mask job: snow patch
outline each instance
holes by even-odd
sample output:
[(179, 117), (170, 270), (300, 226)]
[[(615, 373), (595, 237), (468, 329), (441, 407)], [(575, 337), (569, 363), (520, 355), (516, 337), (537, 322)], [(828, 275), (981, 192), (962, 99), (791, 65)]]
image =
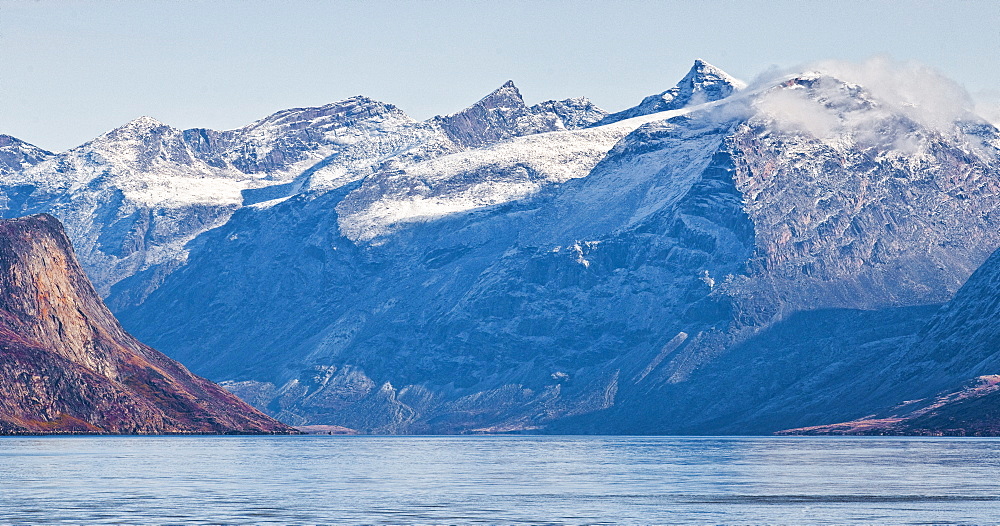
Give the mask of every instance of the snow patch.
[(364, 185), (350, 194), (338, 207), (340, 230), (349, 238), (358, 243), (387, 235), (410, 223), (434, 220), (449, 215), (471, 211), (527, 198), (538, 193), (544, 187), (586, 176), (622, 138), (644, 124), (676, 117), (699, 107), (690, 107), (633, 118), (602, 126), (578, 130), (551, 132), (513, 138), (482, 149), (464, 151), (382, 171), (367, 179)]

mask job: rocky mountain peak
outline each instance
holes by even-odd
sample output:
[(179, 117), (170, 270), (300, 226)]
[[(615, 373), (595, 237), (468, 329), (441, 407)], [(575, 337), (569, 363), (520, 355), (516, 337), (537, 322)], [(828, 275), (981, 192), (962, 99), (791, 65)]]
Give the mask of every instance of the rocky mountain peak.
[(722, 70), (701, 59), (696, 59), (692, 67), (682, 80), (678, 83), (678, 87), (688, 88), (693, 92), (717, 92), (719, 93), (709, 100), (717, 100), (726, 97), (734, 91), (745, 88), (747, 84), (731, 76)]
[(236, 134), (251, 134), (259, 130), (278, 126), (296, 129), (308, 126), (325, 125), (337, 125), (342, 126), (358, 120), (393, 112), (403, 113), (393, 105), (375, 100), (365, 96), (358, 95), (343, 100), (316, 107), (294, 108), (280, 111), (253, 123), (239, 130), (235, 130), (229, 133)]
[(699, 104), (724, 99), (736, 91), (745, 88), (746, 84), (725, 73), (720, 69), (700, 59), (696, 59), (687, 74), (673, 87), (661, 93), (647, 96), (637, 106), (609, 115), (594, 125), (604, 125), (630, 118), (671, 110), (680, 109), (690, 105)]
[(126, 145), (146, 145), (154, 147), (166, 137), (172, 135), (180, 135), (181, 131), (170, 126), (154, 118), (147, 116), (142, 116), (113, 129), (76, 149), (90, 147), (104, 149), (109, 148), (113, 151), (123, 151), (136, 146), (126, 147)]
[(109, 132), (118, 134), (129, 133), (141, 134), (148, 133), (156, 128), (167, 127), (167, 125), (160, 121), (152, 117), (146, 116), (141, 116)]
[(561, 101), (546, 101), (528, 108), (514, 82), (510, 80), (466, 109), (454, 114), (436, 117), (430, 121), (439, 126), (453, 142), (463, 147), (472, 148), (482, 147), (508, 138), (560, 130), (584, 127), (604, 117), (606, 113), (585, 98), (580, 97)]
[(512, 80), (508, 80), (504, 84), (476, 103), (475, 106), (480, 106), (486, 108), (498, 108), (517, 109), (524, 108), (525, 106), (522, 96)]

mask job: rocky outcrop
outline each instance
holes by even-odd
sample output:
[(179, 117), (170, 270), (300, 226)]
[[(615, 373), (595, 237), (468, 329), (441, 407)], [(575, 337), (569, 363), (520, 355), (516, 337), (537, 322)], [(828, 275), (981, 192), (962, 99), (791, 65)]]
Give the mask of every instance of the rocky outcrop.
[(181, 365), (141, 343), (125, 332), (103, 303), (81, 269), (60, 223), (52, 216), (42, 215), (0, 221), (0, 403), (0, 433), (288, 433), (291, 429), (257, 411), (213, 383), (191, 374)]

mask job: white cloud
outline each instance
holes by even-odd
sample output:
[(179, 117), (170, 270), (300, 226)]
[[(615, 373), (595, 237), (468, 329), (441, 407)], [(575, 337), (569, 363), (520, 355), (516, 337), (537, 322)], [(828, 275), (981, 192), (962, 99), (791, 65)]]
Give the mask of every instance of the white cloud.
[(982, 117), (995, 126), (1000, 127), (1000, 90), (993, 90), (989, 91), (976, 92), (973, 97), (974, 101), (976, 114)]
[(927, 66), (914, 62), (898, 62), (885, 57), (875, 57), (860, 63), (841, 61), (825, 61), (814, 64), (810, 68), (850, 83), (861, 85), (879, 102), (925, 126), (937, 129), (950, 129), (956, 120), (967, 117), (973, 110), (972, 98), (960, 85)]
[(819, 102), (807, 96), (803, 89), (777, 89), (765, 93), (756, 104), (757, 108), (771, 118), (780, 126), (790, 131), (804, 132), (818, 138), (825, 138), (832, 137), (841, 127), (841, 122), (836, 114)]

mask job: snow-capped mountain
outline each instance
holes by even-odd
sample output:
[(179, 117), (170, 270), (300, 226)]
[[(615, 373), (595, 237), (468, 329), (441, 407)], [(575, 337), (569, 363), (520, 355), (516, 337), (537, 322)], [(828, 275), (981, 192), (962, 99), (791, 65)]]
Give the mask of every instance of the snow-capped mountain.
[(636, 106), (607, 116), (597, 121), (596, 125), (600, 126), (631, 118), (685, 107), (723, 99), (746, 87), (745, 83), (728, 75), (723, 71), (698, 58), (692, 67), (677, 85), (661, 93), (647, 96)]
[(66, 225), (83, 262), (100, 292), (106, 296), (113, 284), (138, 274), (130, 301), (139, 301), (188, 256), (184, 245), (202, 233), (225, 223), (236, 209), (301, 193), (333, 189), (369, 176), (388, 160), (410, 163), (465, 149), (458, 130), (472, 122), (467, 115), (476, 115), (485, 119), (473, 130), (479, 142), (589, 124), (606, 114), (584, 99), (545, 102), (527, 109), (515, 87), (510, 83), (464, 112), (423, 122), (413, 120), (394, 106), (360, 96), (324, 106), (283, 110), (237, 130), (219, 131), (204, 129), (180, 130), (144, 116), (67, 152), (54, 155), (11, 138), (3, 138), (0, 153), (4, 169), (0, 190), (5, 199), (5, 218), (44, 211), (58, 216)]
[[(812, 395), (805, 414), (790, 403), (799, 392), (781, 382), (820, 382), (833, 394), (855, 391), (878, 376), (838, 372), (834, 364), (863, 364), (876, 342), (903, 340), (930, 315), (920, 305), (945, 302), (999, 244), (997, 130), (968, 112), (928, 120), (911, 105), (827, 72), (798, 72), (738, 91), (741, 84), (700, 61), (672, 95), (680, 108), (595, 124), (537, 128), (513, 86), (505, 86), (465, 112), (431, 120), (453, 147), (387, 159), (362, 178), (239, 209), (226, 224), (189, 243), (190, 258), (142, 303), (119, 310), (125, 325), (183, 362), (289, 422), (334, 424), (377, 432), (452, 432), (551, 429), (615, 432), (741, 432), (759, 401), (784, 410), (758, 422), (757, 432), (828, 422), (885, 400), (840, 404), (836, 396)], [(751, 371), (744, 396), (722, 397), (719, 390), (739, 382), (740, 371)], [(800, 348), (802, 368), (782, 364), (781, 352)], [(832, 320), (865, 325), (866, 331), (823, 326)], [(126, 280), (112, 292), (111, 300), (132, 293)], [(788, 338), (812, 331), (816, 334), (794, 344)], [(763, 346), (778, 337), (787, 347)], [(810, 317), (817, 308), (834, 315)]]

